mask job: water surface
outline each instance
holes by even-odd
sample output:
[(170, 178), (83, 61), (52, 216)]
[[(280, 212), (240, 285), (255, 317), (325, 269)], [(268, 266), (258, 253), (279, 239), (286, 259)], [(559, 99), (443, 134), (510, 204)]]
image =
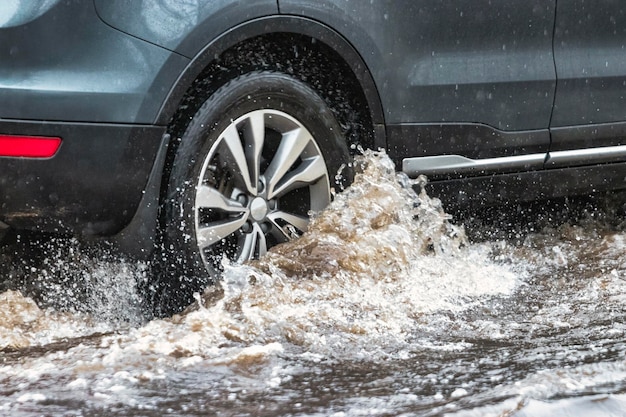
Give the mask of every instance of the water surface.
[(529, 233), (504, 232), (497, 228), (466, 231), (453, 223), (437, 201), (423, 193), (416, 195), (384, 154), (367, 153), (361, 162), (362, 170), (351, 188), (337, 196), (331, 207), (316, 217), (305, 237), (277, 248), (261, 261), (241, 266), (226, 264), (220, 291), (213, 287), (183, 314), (171, 318), (147, 320), (138, 290), (150, 276), (148, 266), (90, 253), (71, 240), (41, 244), (37, 262), (19, 249), (20, 242), (2, 250), (0, 258), (7, 267), (0, 279), (0, 416), (85, 416), (108, 415), (147, 416), (527, 416), (626, 416), (626, 324), (626, 234), (619, 222), (606, 223), (594, 210), (582, 221), (567, 221)]

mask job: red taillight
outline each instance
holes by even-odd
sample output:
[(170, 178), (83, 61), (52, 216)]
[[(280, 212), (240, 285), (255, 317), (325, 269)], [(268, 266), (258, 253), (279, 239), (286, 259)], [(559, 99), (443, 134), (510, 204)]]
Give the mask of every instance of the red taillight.
[(55, 155), (60, 146), (62, 140), (58, 137), (21, 136), (13, 135), (0, 135), (0, 157), (13, 157), (36, 158), (49, 158)]

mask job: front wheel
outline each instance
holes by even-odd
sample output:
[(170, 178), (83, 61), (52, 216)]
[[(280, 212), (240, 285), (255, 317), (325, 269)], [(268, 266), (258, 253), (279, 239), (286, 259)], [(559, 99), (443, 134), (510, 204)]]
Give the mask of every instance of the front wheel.
[[(304, 83), (284, 74), (268, 72), (256, 72), (236, 78), (215, 92), (197, 111), (181, 138), (172, 166), (163, 213), (163, 238), (166, 267), (161, 282), (159, 306), (168, 314), (188, 305), (194, 292), (199, 291), (219, 275), (223, 257), (239, 263), (262, 256), (269, 248), (298, 236), (306, 231), (310, 213), (321, 210), (329, 204), (332, 189), (351, 181), (350, 170), (345, 168), (350, 157), (342, 132), (330, 108), (318, 94)], [(336, 175), (344, 166), (343, 175)]]

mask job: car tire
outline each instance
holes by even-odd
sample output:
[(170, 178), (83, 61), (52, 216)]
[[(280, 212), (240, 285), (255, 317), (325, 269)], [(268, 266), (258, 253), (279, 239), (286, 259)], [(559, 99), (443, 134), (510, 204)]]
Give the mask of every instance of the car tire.
[(329, 203), (333, 190), (343, 187), (351, 181), (350, 154), (341, 128), (327, 103), (310, 87), (303, 82), (283, 73), (261, 71), (239, 76), (218, 89), (195, 113), (180, 140), (171, 168), (162, 214), (163, 259), (165, 266), (161, 271), (157, 294), (157, 315), (167, 315), (177, 312), (193, 301), (193, 295), (219, 278), (224, 256), (232, 262), (241, 262), (261, 256), (269, 247), (286, 241), (306, 231), (310, 213), (321, 210)]

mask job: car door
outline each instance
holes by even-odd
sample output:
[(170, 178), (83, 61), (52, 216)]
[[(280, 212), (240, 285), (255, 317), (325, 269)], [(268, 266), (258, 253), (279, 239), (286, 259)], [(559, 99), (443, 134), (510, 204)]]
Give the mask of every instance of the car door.
[[(490, 0), (451, 0), (443, 2), (432, 0), (382, 0), (366, 2), (359, 0), (279, 0), (280, 13), (303, 15), (322, 21), (339, 32), (353, 44), (367, 64), (376, 82), (384, 109), (389, 153), (399, 163), (406, 158), (430, 156), (455, 155), (462, 164), (466, 162), (475, 167), (474, 161), (511, 156), (509, 170), (541, 169), (549, 144), (549, 124), (556, 82), (552, 45), (555, 9), (555, 0), (504, 0), (495, 2)], [(425, 173), (439, 172), (439, 163), (448, 164), (450, 157), (446, 160), (420, 159), (415, 169)], [(480, 164), (478, 172), (507, 169), (508, 162), (498, 161), (494, 164)], [(516, 157), (529, 154), (534, 155), (532, 159)]]
[(558, 0), (555, 31), (554, 50), (558, 81), (551, 125), (552, 140), (549, 162), (550, 166), (570, 166), (624, 160), (626, 153), (626, 115), (626, 3), (619, 0), (586, 1), (582, 0)]

